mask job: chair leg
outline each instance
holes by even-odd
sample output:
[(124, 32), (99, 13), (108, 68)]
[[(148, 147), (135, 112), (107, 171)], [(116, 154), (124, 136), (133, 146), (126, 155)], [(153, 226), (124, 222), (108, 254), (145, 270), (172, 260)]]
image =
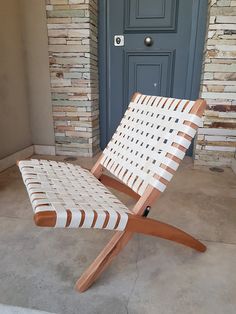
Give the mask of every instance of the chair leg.
[(176, 242), (192, 248), (203, 253), (206, 249), (205, 245), (199, 241), (183, 231), (177, 228), (162, 222), (156, 220), (140, 217), (132, 214), (129, 218), (127, 226), (125, 231), (116, 233), (94, 261), (78, 280), (74, 288), (80, 292), (86, 291), (100, 275), (110, 264), (113, 260), (125, 246), (131, 238), (134, 232), (146, 234), (155, 236)]
[(204, 252), (206, 250), (206, 246), (196, 239), (187, 233), (171, 225), (153, 219), (145, 218), (139, 216), (133, 215), (129, 215), (128, 224), (127, 222), (126, 230), (131, 232), (135, 232), (158, 237), (179, 243), (192, 248), (200, 252)]
[(122, 232), (116, 232), (115, 234), (109, 242), (105, 247), (100, 253), (94, 261), (89, 267), (82, 275), (77, 281), (74, 288), (80, 292), (83, 292), (87, 290), (100, 275), (110, 264), (113, 260), (125, 246), (131, 238), (133, 234), (132, 232), (124, 231)]

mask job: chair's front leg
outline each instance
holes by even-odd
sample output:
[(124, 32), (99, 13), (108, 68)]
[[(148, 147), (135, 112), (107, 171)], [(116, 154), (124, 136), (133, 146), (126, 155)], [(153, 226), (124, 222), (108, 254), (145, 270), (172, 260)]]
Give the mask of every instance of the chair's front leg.
[[(126, 231), (122, 232), (116, 232), (115, 234), (109, 242), (100, 253), (94, 261), (89, 267), (82, 275), (77, 281), (74, 288), (80, 292), (86, 291), (101, 274), (110, 264), (113, 260), (125, 246), (131, 238), (134, 232)], [(142, 197), (138, 201), (133, 209), (133, 213), (140, 216), (143, 214), (147, 206), (149, 206), (161, 193), (157, 190), (152, 187), (148, 187), (146, 191)], [(99, 174), (100, 167), (98, 161), (92, 170), (92, 173)]]
[(94, 261), (89, 267), (82, 275), (77, 281), (74, 288), (80, 292), (83, 292), (87, 290), (100, 275), (110, 264), (112, 261), (119, 253), (125, 246), (131, 238), (133, 234), (132, 232), (124, 231), (122, 232), (116, 232), (115, 234), (109, 242), (100, 253)]

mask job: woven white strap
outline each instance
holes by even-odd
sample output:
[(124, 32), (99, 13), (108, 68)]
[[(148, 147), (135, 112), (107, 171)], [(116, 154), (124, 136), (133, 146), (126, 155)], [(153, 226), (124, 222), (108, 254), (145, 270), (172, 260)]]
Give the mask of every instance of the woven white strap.
[(46, 211), (55, 211), (57, 219), (55, 227), (65, 227), (67, 222), (68, 216), (67, 210), (71, 212), (71, 220), (68, 228), (92, 228), (107, 229), (124, 230), (128, 220), (128, 213), (131, 213), (126, 206), (122, 203), (88, 171), (78, 166), (66, 163), (60, 162), (40, 160), (27, 160), (19, 162), (19, 167), (35, 213)]
[(178, 134), (182, 132), (193, 138), (195, 135), (196, 131), (193, 127), (186, 124), (187, 121), (197, 126), (201, 126), (202, 120), (197, 116), (190, 113), (195, 101), (184, 100), (154, 96), (138, 95), (133, 102), (130, 103), (121, 122), (111, 140), (104, 151), (101, 163), (107, 170), (117, 177), (137, 193), (142, 196), (149, 184), (163, 192), (166, 186), (160, 178), (170, 181), (173, 175), (167, 169), (177, 170), (179, 163), (174, 161), (168, 157), (170, 153), (181, 161), (184, 157), (185, 153), (180, 149), (174, 146), (174, 143), (179, 145), (186, 149), (190, 146), (191, 141)]
[[(199, 117), (191, 113), (194, 103), (193, 101), (153, 96), (148, 96), (139, 94), (129, 106), (119, 126), (104, 152), (101, 163), (105, 168), (140, 195), (144, 193), (149, 184), (162, 192), (166, 189), (166, 184), (174, 176), (171, 172), (176, 171), (179, 165), (179, 161), (183, 159), (185, 154), (181, 148), (188, 149), (196, 132), (195, 126), (199, 126), (203, 123)], [(129, 209), (123, 204), (88, 171), (72, 164), (52, 161), (38, 160), (20, 161), (19, 166), (35, 213), (45, 211), (56, 211), (56, 227), (66, 227), (70, 212), (71, 218), (68, 228), (98, 228), (124, 230), (128, 220)], [(188, 138), (183, 138), (182, 133), (186, 134)], [(175, 160), (169, 157), (174, 156)]]

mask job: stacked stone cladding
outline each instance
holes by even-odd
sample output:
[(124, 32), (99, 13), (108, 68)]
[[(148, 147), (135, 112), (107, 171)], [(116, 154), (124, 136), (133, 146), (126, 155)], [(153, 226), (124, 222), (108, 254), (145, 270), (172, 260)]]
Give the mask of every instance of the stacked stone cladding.
[(97, 53), (97, 0), (46, 0), (47, 23), (48, 33), (49, 66), (50, 70), (52, 107), (53, 113), (56, 147), (56, 154), (61, 155), (69, 155), (92, 156), (99, 150), (99, 118), (98, 95), (98, 76)]
[(209, 3), (209, 16), (208, 29), (205, 48), (205, 55), (203, 67), (200, 96), (206, 99), (208, 107), (205, 113), (204, 122), (204, 126), (198, 132), (195, 154), (195, 164), (203, 165), (230, 166), (236, 152), (236, 58), (236, 1), (228, 0), (211, 0)]

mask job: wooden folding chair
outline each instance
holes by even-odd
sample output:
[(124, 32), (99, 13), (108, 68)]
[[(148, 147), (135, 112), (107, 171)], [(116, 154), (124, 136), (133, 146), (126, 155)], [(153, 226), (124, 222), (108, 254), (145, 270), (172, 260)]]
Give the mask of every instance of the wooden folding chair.
[[(76, 283), (76, 289), (81, 292), (86, 291), (127, 243), (135, 232), (159, 237), (180, 243), (201, 252), (206, 250), (205, 246), (188, 234), (168, 224), (145, 217), (153, 203), (165, 189), (178, 167), (196, 132), (197, 128), (201, 123), (201, 118), (206, 104), (204, 100), (193, 101), (145, 95), (135, 93), (121, 122), (107, 147), (90, 172), (76, 165), (62, 162), (39, 160), (25, 160), (18, 163), (25, 184), (35, 213), (34, 218), (36, 225), (45, 227), (86, 228), (97, 228), (117, 231), (95, 260)], [(107, 189), (105, 185), (116, 189), (138, 200), (131, 211)], [(113, 176), (103, 175), (103, 169), (107, 169)]]

